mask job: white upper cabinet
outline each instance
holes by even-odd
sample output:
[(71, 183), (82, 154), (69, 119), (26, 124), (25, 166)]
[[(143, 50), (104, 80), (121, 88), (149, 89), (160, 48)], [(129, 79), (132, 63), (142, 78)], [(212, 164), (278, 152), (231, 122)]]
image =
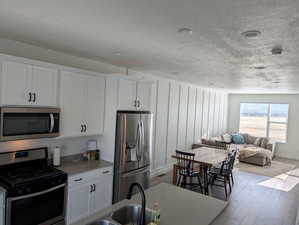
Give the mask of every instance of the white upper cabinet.
[(104, 94), (105, 90), (105, 78), (71, 72), (63, 71), (61, 73), (61, 94), (60, 98), (62, 122), (61, 129), (62, 136), (75, 136), (98, 135), (103, 133), (104, 113), (104, 108), (105, 98)]
[(57, 70), (37, 66), (33, 66), (33, 73), (32, 77), (33, 83), (33, 87), (32, 89), (36, 99), (34, 103), (37, 105), (42, 106), (56, 106), (57, 104), (57, 83), (58, 81)]
[(35, 66), (28, 64), (20, 63), (9, 61), (2, 61), (2, 80), (1, 84), (2, 94), (2, 99), (1, 103), (4, 105), (25, 105), (48, 106), (53, 106), (53, 107), (57, 105), (57, 88), (58, 70), (43, 67)]
[(119, 79), (119, 101), (118, 99), (119, 105), (118, 103), (119, 107), (117, 108), (124, 110), (136, 110), (137, 103), (136, 102), (136, 81), (127, 79), (121, 79), (123, 78)]
[(87, 110), (85, 114), (86, 120), (87, 131), (86, 132), (90, 134), (102, 134), (103, 132), (104, 125), (105, 99), (105, 79), (101, 77), (89, 76), (87, 78), (87, 97), (86, 101), (87, 105), (86, 108)]
[(119, 92), (118, 105), (118, 109), (125, 110), (150, 110), (151, 106), (151, 93), (153, 82), (147, 81), (138, 81), (127, 79), (120, 78), (119, 81)]
[(137, 99), (138, 109), (141, 110), (150, 110), (151, 106), (151, 98), (152, 82), (146, 81), (138, 81), (137, 84)]

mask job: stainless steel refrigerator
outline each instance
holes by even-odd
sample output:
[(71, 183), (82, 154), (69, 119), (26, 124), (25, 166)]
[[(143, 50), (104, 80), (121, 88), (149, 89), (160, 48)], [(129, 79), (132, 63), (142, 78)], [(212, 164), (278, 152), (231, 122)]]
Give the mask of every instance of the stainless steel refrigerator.
[(114, 203), (126, 198), (130, 185), (135, 182), (142, 184), (145, 189), (149, 187), (150, 169), (150, 163), (152, 143), (152, 114), (148, 111), (117, 111), (116, 131), (116, 135), (114, 165), (114, 179), (113, 202)]

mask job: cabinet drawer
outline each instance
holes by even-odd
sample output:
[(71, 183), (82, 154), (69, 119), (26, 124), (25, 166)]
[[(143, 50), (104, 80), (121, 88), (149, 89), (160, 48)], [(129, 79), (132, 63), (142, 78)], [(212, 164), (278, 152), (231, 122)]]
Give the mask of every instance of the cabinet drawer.
[(73, 187), (84, 184), (93, 180), (99, 178), (106, 176), (112, 176), (113, 174), (113, 167), (107, 167), (105, 168), (104, 168), (93, 170), (75, 175), (68, 178), (68, 183), (69, 187)]

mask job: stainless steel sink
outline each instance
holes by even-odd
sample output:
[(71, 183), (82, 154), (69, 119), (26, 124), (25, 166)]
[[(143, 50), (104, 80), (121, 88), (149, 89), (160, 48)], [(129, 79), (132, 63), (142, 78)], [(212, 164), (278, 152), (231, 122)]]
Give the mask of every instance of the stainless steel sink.
[[(140, 215), (141, 210), (141, 206), (137, 204), (131, 204), (120, 208), (111, 214), (100, 219), (88, 225), (137, 225), (137, 222)], [(145, 217), (146, 223), (147, 224), (149, 224), (152, 220), (153, 214), (153, 210), (149, 209), (146, 209)]]
[[(141, 212), (141, 207), (140, 205), (132, 204), (133, 205), (128, 205), (121, 208), (115, 211), (112, 215), (112, 220), (113, 220), (123, 225), (136, 224), (137, 224), (137, 222)], [(149, 209), (146, 209), (145, 216), (145, 223), (148, 224), (152, 221), (153, 211)]]

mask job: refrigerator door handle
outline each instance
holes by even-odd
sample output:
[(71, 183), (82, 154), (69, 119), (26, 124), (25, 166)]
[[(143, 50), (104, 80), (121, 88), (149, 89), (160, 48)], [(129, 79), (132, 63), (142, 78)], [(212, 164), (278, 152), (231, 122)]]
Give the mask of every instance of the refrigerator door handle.
[(137, 126), (136, 142), (136, 157), (139, 162), (140, 159), (140, 140), (141, 136), (140, 134), (141, 130), (140, 123), (139, 120)]
[(143, 121), (141, 121), (141, 125), (142, 139), (142, 150), (144, 150), (144, 146), (145, 140), (144, 142), (145, 137), (144, 126)]

